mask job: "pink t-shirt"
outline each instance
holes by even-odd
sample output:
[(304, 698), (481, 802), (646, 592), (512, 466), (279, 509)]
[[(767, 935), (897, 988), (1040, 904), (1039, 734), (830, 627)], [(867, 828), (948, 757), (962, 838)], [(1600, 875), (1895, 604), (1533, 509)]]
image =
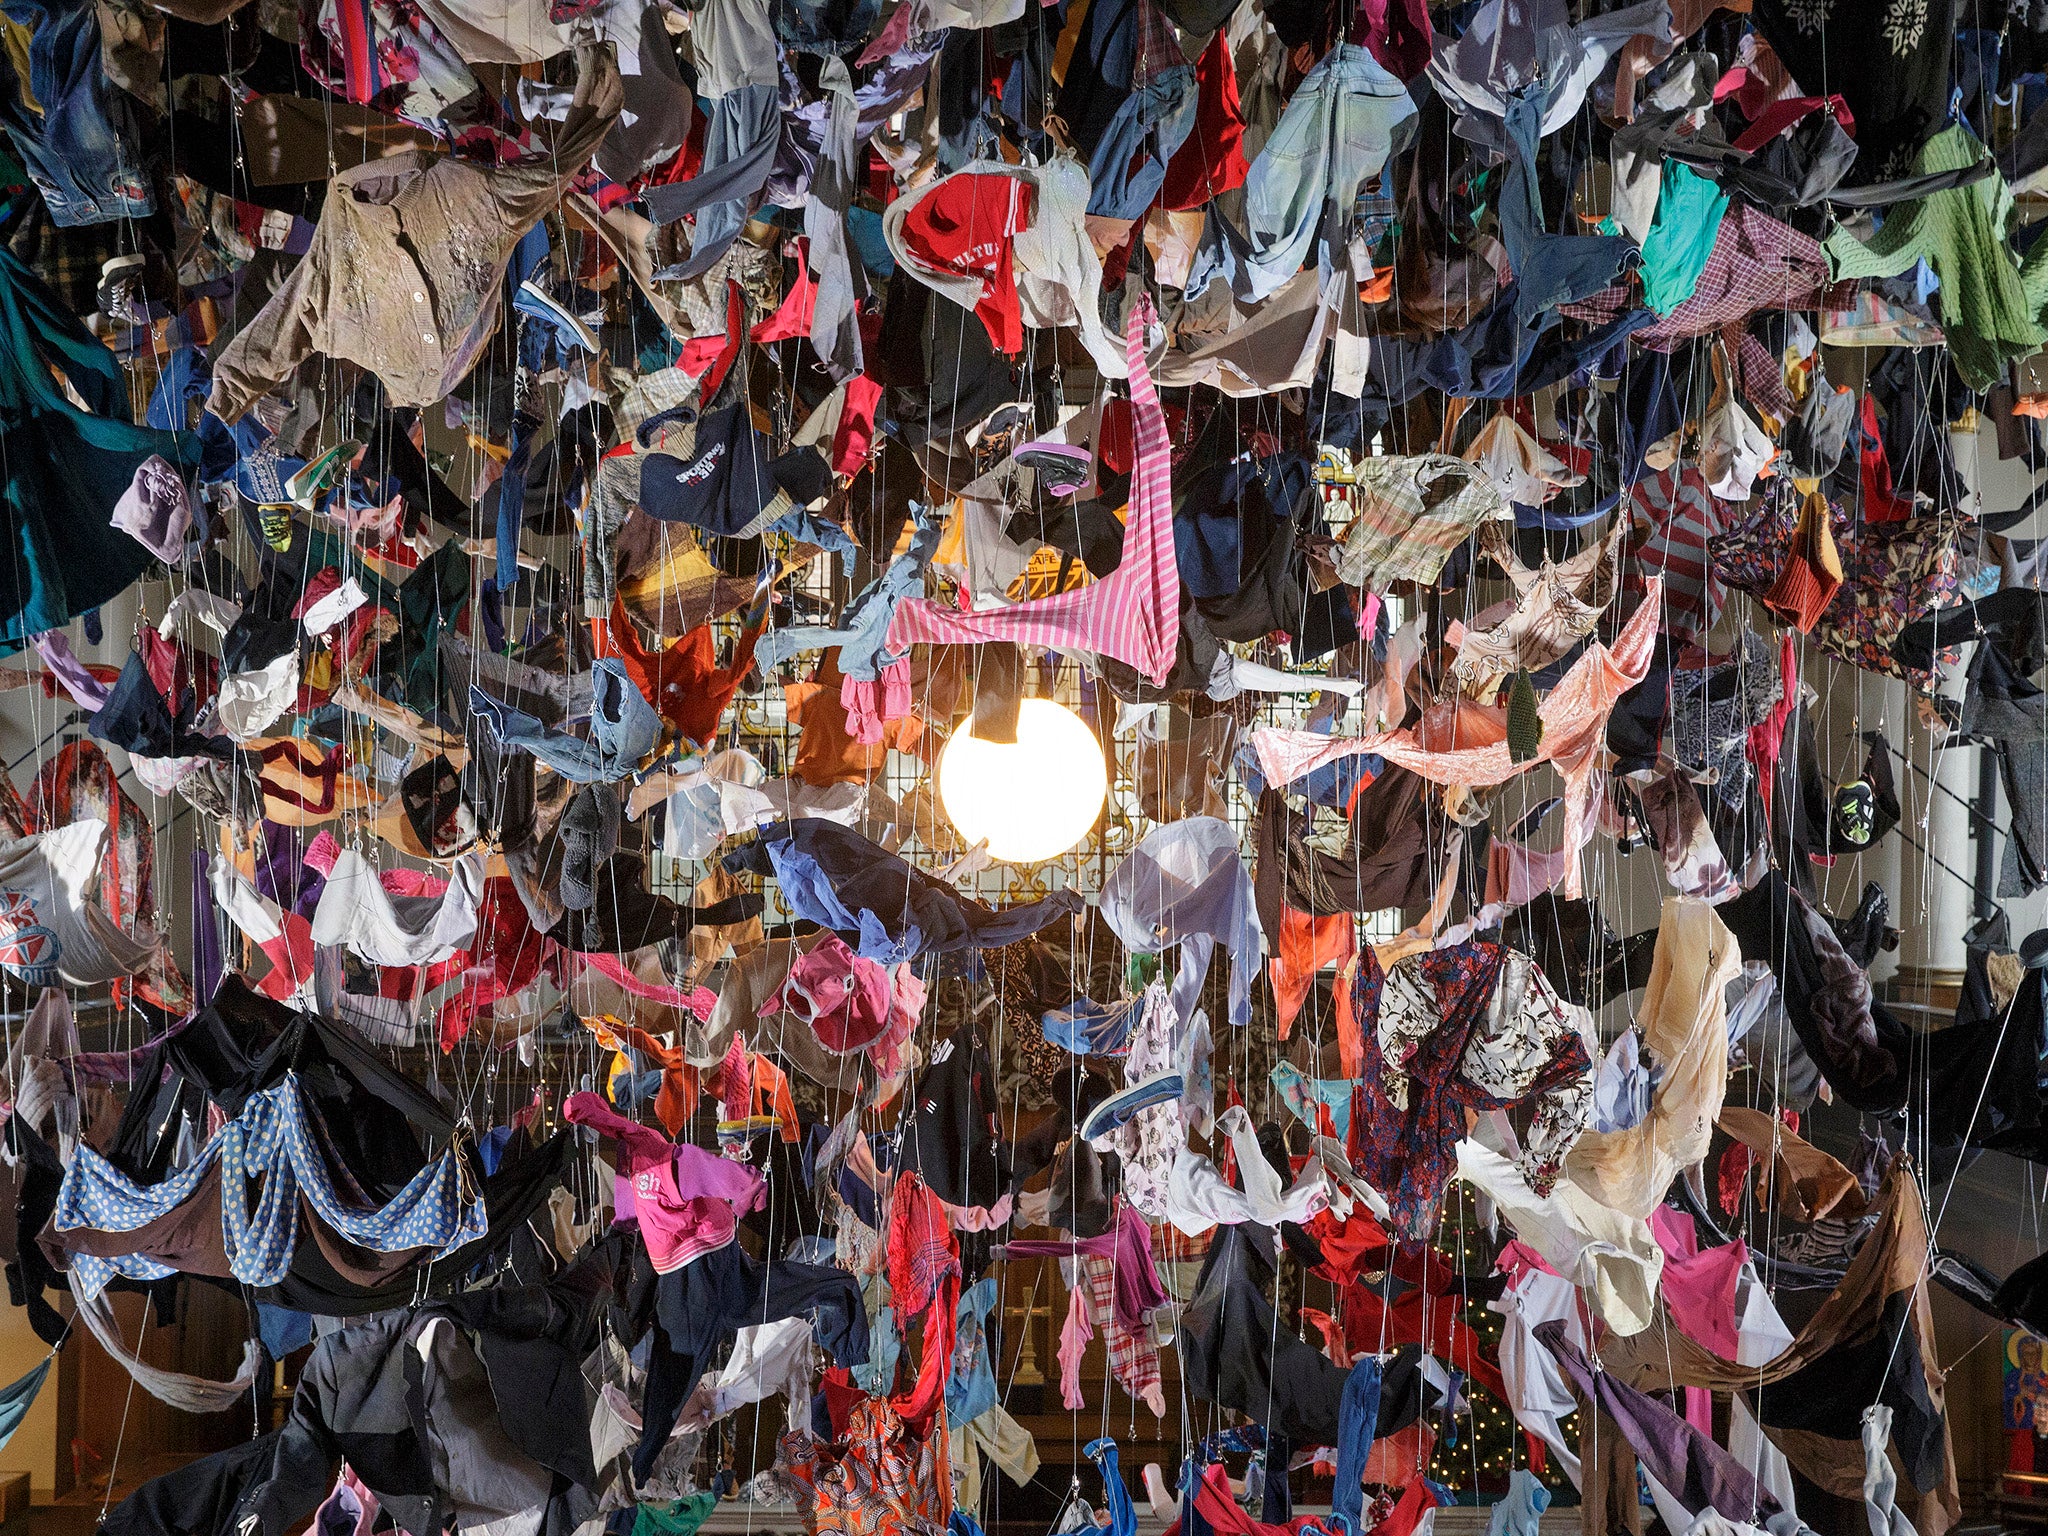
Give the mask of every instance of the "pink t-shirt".
[[(1665, 1304), (1682, 1332), (1726, 1360), (1734, 1360), (1739, 1346), (1735, 1302), (1740, 1274), (1749, 1257), (1743, 1240), (1700, 1251), (1694, 1218), (1669, 1206), (1660, 1206), (1650, 1219), (1651, 1230), (1666, 1257), (1661, 1283)], [(1712, 1434), (1712, 1394), (1702, 1387), (1685, 1388), (1685, 1419), (1704, 1433)]]
[(1661, 1282), (1667, 1307), (1683, 1332), (1724, 1359), (1733, 1361), (1739, 1344), (1735, 1305), (1737, 1284), (1749, 1252), (1742, 1240), (1703, 1250), (1698, 1247), (1695, 1223), (1688, 1214), (1661, 1205), (1649, 1220), (1652, 1232), (1667, 1257)]
[(765, 1205), (766, 1185), (759, 1171), (690, 1144), (674, 1144), (656, 1130), (622, 1117), (595, 1092), (573, 1094), (564, 1104), (564, 1115), (572, 1124), (588, 1125), (618, 1142), (621, 1154), (615, 1193), (615, 1222), (637, 1221), (655, 1271), (666, 1274), (734, 1240), (739, 1217)]

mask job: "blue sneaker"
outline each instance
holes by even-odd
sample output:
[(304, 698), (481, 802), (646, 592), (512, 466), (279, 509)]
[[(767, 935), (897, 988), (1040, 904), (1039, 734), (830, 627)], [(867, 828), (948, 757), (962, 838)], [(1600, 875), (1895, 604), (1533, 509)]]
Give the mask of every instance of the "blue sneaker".
[(573, 345), (593, 354), (599, 350), (598, 336), (581, 318), (531, 279), (521, 284), (514, 297), (514, 307), (517, 312), (551, 327), (564, 347)]
[(1095, 1143), (1131, 1119), (1138, 1111), (1164, 1103), (1178, 1101), (1182, 1094), (1184, 1080), (1181, 1071), (1170, 1071), (1155, 1074), (1123, 1089), (1104, 1100), (1085, 1117), (1079, 1132), (1084, 1140)]

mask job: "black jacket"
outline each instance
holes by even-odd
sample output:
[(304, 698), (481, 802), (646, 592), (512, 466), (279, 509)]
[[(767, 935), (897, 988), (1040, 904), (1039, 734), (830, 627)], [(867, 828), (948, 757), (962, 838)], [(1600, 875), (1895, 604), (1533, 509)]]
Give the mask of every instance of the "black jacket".
[[(1248, 1223), (1219, 1227), (1178, 1331), (1188, 1391), (1197, 1399), (1240, 1412), (1296, 1445), (1338, 1444), (1342, 1399), (1349, 1372), (1285, 1329), (1279, 1329), (1266, 1292), (1274, 1271), (1251, 1234), (1271, 1231)], [(1422, 1381), (1416, 1349), (1405, 1346), (1383, 1371), (1376, 1439), (1393, 1433), (1418, 1417), (1436, 1393)]]
[(308, 1363), (268, 1470), (254, 1479), (236, 1506), (234, 1524), (249, 1536), (281, 1536), (300, 1527), (324, 1499), (343, 1458), (411, 1536), (437, 1536), (453, 1517), (468, 1525), (533, 1508), (535, 1536), (567, 1532), (593, 1511), (596, 1480), (588, 1428), (593, 1403), (579, 1366), (593, 1342), (620, 1245), (607, 1243), (549, 1287), (500, 1286), (368, 1319), (321, 1340)]
[(236, 1509), (252, 1485), (267, 1473), (283, 1431), (274, 1431), (249, 1442), (203, 1458), (147, 1482), (108, 1513), (99, 1529), (107, 1536), (211, 1536), (231, 1530)]
[[(325, 1126), (334, 1152), (370, 1198), (380, 1204), (399, 1192), (427, 1161), (429, 1145), (446, 1143), (455, 1133), (455, 1119), (446, 1106), (387, 1062), (374, 1048), (345, 1026), (286, 1007), (254, 992), (237, 976), (226, 977), (210, 1005), (156, 1047), (140, 1066), (136, 1081), (153, 1086), (130, 1097), (108, 1155), (120, 1169), (143, 1183), (163, 1177), (184, 1116), (198, 1116), (202, 1139), (204, 1099), (212, 1099), (229, 1117), (238, 1114), (251, 1094), (273, 1087), (292, 1072)], [(159, 1062), (171, 1070), (167, 1079), (154, 1069)]]

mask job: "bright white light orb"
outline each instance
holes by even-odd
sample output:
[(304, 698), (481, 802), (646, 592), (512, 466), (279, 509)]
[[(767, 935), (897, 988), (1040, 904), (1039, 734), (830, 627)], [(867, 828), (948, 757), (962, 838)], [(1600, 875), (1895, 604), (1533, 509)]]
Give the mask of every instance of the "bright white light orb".
[(986, 839), (994, 859), (1028, 864), (1056, 857), (1079, 843), (1093, 827), (1107, 796), (1107, 769), (1099, 740), (1077, 715), (1052, 700), (1028, 698), (1021, 702), (1015, 745), (999, 745), (973, 737), (965, 724), (951, 737), (938, 762), (938, 794), (947, 816), (969, 846)]

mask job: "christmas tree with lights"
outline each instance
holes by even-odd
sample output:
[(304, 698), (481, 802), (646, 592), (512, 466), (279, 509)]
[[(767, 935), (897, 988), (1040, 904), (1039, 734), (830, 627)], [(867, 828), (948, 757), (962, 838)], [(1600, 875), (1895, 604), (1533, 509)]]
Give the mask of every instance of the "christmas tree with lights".
[[(1508, 1405), (1487, 1389), (1467, 1380), (1462, 1391), (1470, 1411), (1455, 1417), (1453, 1433), (1439, 1435), (1425, 1470), (1427, 1476), (1460, 1496), (1460, 1502), (1490, 1502), (1506, 1494), (1511, 1473), (1518, 1467), (1530, 1467), (1563, 1505), (1577, 1503), (1577, 1493), (1553, 1456), (1534, 1463), (1529, 1440), (1516, 1423)], [(1458, 1276), (1464, 1299), (1462, 1314), (1488, 1358), (1496, 1359), (1506, 1320), (1487, 1305), (1496, 1287), (1486, 1284), (1492, 1272), (1496, 1242), (1481, 1222), (1469, 1188), (1455, 1183), (1448, 1192), (1434, 1244)], [(1576, 1437), (1577, 1415), (1563, 1420), (1568, 1441)]]

